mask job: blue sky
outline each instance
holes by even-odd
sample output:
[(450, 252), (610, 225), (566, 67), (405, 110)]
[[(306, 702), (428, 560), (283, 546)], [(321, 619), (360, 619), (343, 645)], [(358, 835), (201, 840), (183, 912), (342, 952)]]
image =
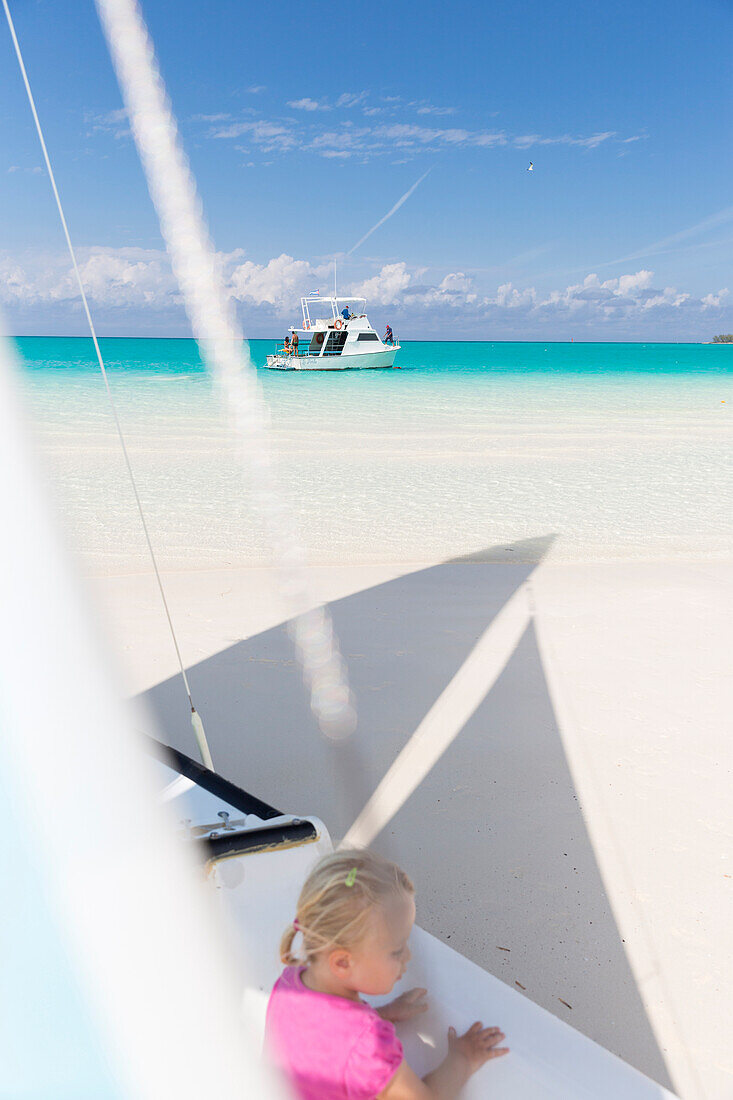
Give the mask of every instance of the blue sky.
[[(723, 0), (564, 3), (530, 0), (497, 3), (321, 5), (145, 0), (143, 6), (230, 288), (248, 335), (273, 336), (295, 315), (300, 292), (330, 285), (329, 264), (341, 253), (339, 285), (368, 294), (375, 322), (391, 321), (404, 336), (504, 339), (702, 339), (733, 328), (733, 226), (730, 46), (733, 8)], [(93, 4), (14, 0), (12, 10), (99, 328), (109, 334), (184, 335), (187, 331)], [(60, 230), (5, 25), (0, 28), (0, 305), (16, 333), (84, 333)], [(352, 256), (343, 255), (427, 172), (413, 194)]]

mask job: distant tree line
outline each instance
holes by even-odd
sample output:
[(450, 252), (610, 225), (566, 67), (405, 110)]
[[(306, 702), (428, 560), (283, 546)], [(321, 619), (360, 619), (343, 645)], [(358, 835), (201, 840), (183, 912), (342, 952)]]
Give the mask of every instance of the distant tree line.
[(713, 336), (713, 343), (733, 343), (733, 334), (721, 334)]

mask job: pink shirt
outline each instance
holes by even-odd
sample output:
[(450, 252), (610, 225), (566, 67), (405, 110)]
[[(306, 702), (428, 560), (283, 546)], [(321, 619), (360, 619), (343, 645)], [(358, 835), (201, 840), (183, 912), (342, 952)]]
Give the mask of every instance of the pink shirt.
[(303, 983), (301, 975), (305, 967), (287, 967), (275, 985), (269, 1000), (266, 1022), (266, 1041), (271, 1057), (287, 1073), (300, 1100), (373, 1100), (388, 1084), (403, 1061), (403, 1050), (391, 1023), (382, 1019), (370, 1005), (310, 990)]

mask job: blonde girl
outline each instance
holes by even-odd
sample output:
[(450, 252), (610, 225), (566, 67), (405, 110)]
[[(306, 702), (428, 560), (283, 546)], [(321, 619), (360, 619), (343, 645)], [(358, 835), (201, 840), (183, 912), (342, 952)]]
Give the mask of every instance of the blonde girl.
[[(266, 1030), (268, 1051), (290, 1079), (299, 1100), (454, 1100), (471, 1075), (488, 1060), (508, 1052), (499, 1045), (505, 1035), (497, 1028), (486, 1028), (478, 1021), (461, 1037), (449, 1028), (447, 1058), (421, 1080), (406, 1063), (394, 1025), (427, 1011), (426, 989), (412, 989), (376, 1010), (362, 1000), (361, 995), (386, 996), (403, 976), (410, 958), (408, 942), (415, 917), (414, 886), (398, 866), (365, 850), (341, 851), (323, 858), (307, 878), (300, 895), (295, 919), (282, 936), (281, 958), (286, 968), (274, 986), (268, 1005)], [(296, 952), (295, 939), (302, 936)]]

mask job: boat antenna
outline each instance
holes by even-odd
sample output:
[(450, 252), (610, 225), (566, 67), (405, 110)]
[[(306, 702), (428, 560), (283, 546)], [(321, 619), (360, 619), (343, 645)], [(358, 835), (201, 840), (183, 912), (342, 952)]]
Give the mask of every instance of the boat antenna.
[(338, 257), (334, 256), (334, 299), (338, 298), (337, 297), (337, 258)]
[(201, 718), (195, 707), (154, 550), (116, 405), (114, 401), (87, 298), (42, 129), (7, 0), (2, 0), (4, 10), (41, 147), (84, 309), (99, 366), (101, 372), (132, 488), (151, 561), (168, 624), (191, 714), (191, 721), (203, 763), (210, 770), (214, 770), (212, 758)]

